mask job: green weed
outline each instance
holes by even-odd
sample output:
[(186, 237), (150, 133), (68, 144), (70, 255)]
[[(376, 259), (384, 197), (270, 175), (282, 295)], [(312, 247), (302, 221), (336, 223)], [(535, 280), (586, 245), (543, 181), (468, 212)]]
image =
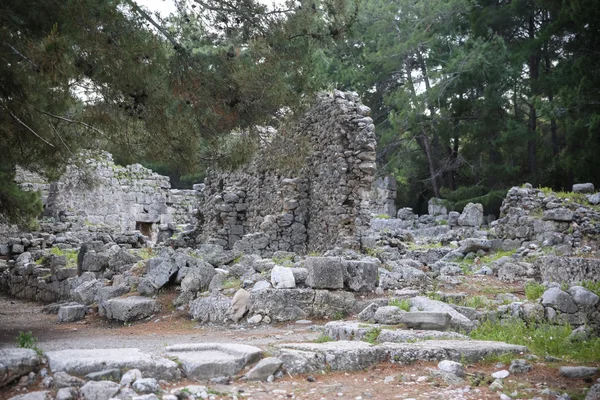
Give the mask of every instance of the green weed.
[(464, 302), (465, 307), (469, 307), (477, 309), (486, 308), (489, 304), (489, 300), (484, 296), (475, 296), (467, 298)]
[(316, 343), (322, 343), (334, 341), (334, 339), (328, 335), (322, 334), (313, 341)]
[(378, 214), (373, 217), (373, 218), (382, 219), (390, 219), (390, 216), (386, 214), (382, 213), (383, 214)]
[(542, 295), (546, 289), (544, 285), (534, 282), (530, 282), (525, 285), (525, 293), (528, 300), (533, 301), (539, 299)]
[(41, 356), (43, 351), (36, 346), (37, 338), (34, 337), (31, 331), (26, 332), (20, 331), (16, 339), (18, 347), (22, 348), (26, 348), (34, 350)]
[(381, 328), (377, 327), (374, 327), (367, 331), (363, 339), (365, 341), (374, 345), (376, 341), (381, 332)]
[(403, 299), (399, 300), (394, 298), (395, 299), (390, 299), (388, 304), (391, 306), (395, 306), (405, 311), (410, 311), (411, 305), (411, 303), (409, 299)]
[(590, 280), (586, 280), (581, 283), (581, 287), (582, 286), (587, 289), (599, 296), (600, 296), (600, 281), (596, 282), (594, 282)]
[(222, 287), (224, 289), (236, 288), (240, 288), (242, 283), (240, 279), (237, 277), (232, 277), (234, 276), (226, 278), (223, 282)]

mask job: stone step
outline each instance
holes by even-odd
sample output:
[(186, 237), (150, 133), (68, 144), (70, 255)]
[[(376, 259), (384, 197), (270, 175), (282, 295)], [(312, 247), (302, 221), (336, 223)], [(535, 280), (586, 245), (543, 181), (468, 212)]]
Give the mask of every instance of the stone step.
[(281, 359), (286, 370), (291, 373), (307, 373), (326, 369), (337, 370), (360, 370), (384, 361), (390, 361), (405, 364), (420, 360), (429, 361), (439, 361), (445, 359), (456, 361), (467, 360), (471, 362), (476, 362), (490, 355), (495, 355), (507, 353), (519, 353), (528, 351), (526, 347), (499, 342), (470, 340), (429, 340), (413, 343), (385, 343), (378, 345), (363, 342), (343, 341), (320, 343), (297, 343), (281, 344), (277, 346), (277, 357)]
[(116, 368), (124, 370), (136, 368), (140, 370), (144, 376), (153, 377), (157, 379), (174, 380), (182, 377), (176, 362), (165, 358), (145, 353), (136, 348), (113, 348), (111, 349), (72, 349), (46, 352), (45, 355), (47, 357), (50, 368), (53, 372), (63, 371), (73, 375), (82, 376), (95, 372)]
[(426, 330), (396, 329), (385, 325), (342, 321), (332, 321), (325, 325), (324, 335), (328, 336), (336, 340), (350, 340), (359, 341), (364, 340), (366, 335), (370, 332), (372, 336), (376, 330), (380, 330), (378, 335), (374, 340), (379, 343), (390, 342), (400, 343), (405, 342), (413, 342), (419, 340), (444, 339), (468, 339), (468, 336), (456, 332), (448, 331)]
[(237, 344), (213, 343), (201, 343), (199, 344), (183, 344), (171, 346), (165, 348), (165, 355), (175, 360), (180, 363), (185, 375), (188, 379), (201, 380), (207, 380), (213, 378), (225, 376), (233, 376), (242, 370), (246, 365), (258, 361), (262, 356), (262, 349), (252, 346)]

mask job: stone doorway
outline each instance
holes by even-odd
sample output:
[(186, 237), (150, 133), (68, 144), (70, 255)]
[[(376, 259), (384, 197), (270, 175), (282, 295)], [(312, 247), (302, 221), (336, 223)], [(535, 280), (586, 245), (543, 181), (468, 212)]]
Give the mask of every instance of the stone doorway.
[(152, 234), (153, 230), (152, 227), (153, 223), (143, 222), (138, 222), (140, 221), (136, 222), (136, 230), (139, 230), (142, 234), (150, 239), (152, 239)]

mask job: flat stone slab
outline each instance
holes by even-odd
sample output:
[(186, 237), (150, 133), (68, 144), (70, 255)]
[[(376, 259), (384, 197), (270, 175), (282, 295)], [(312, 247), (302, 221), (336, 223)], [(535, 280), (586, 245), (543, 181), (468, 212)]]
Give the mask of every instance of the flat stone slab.
[(408, 364), (418, 360), (431, 361), (450, 360), (459, 362), (463, 361), (476, 362), (491, 355), (499, 355), (507, 353), (524, 353), (529, 351), (526, 346), (508, 344), (503, 342), (472, 340), (426, 340), (426, 341), (411, 343), (385, 343), (381, 345), (387, 349), (390, 360), (396, 362), (404, 364)]
[(379, 343), (392, 342), (398, 343), (407, 342), (413, 342), (417, 340), (446, 339), (469, 339), (468, 336), (456, 332), (448, 331), (401, 329), (388, 328), (384, 325), (341, 321), (332, 321), (325, 325), (324, 334), (336, 340), (352, 340), (359, 341), (364, 339), (368, 332), (374, 329), (381, 329), (375, 341)]
[(404, 325), (408, 328), (413, 328), (427, 330), (438, 330), (443, 331), (447, 329), (450, 323), (452, 317), (448, 313), (440, 312), (406, 312), (401, 315), (400, 319), (400, 323)]
[(384, 361), (390, 361), (403, 364), (408, 364), (418, 360), (431, 361), (439, 361), (444, 360), (476, 362), (490, 355), (496, 354), (528, 352), (527, 347), (508, 344), (501, 342), (469, 340), (426, 340), (421, 342), (411, 343), (384, 343), (380, 345), (374, 345), (365, 342), (343, 341), (320, 343), (301, 343), (281, 344), (277, 346), (278, 350), (277, 357), (281, 359), (285, 368), (291, 373), (303, 373), (321, 370), (328, 368), (332, 370), (360, 370)]
[(150, 316), (160, 311), (160, 305), (157, 301), (150, 298), (139, 296), (130, 296), (132, 297), (118, 298), (114, 298), (106, 301), (99, 304), (98, 311), (101, 316), (119, 321), (126, 322), (142, 319)]
[(175, 360), (180, 363), (185, 375), (188, 379), (201, 380), (206, 380), (217, 377), (226, 376), (232, 376), (238, 373), (248, 364), (258, 361), (262, 356), (262, 349), (252, 346), (238, 344), (216, 343), (199, 343), (197, 344), (183, 344), (171, 346), (165, 348), (165, 355)]
[(136, 348), (110, 348), (108, 349), (75, 349), (45, 352), (45, 356), (47, 357), (50, 368), (53, 372), (63, 371), (67, 373), (80, 376), (84, 376), (91, 373), (115, 368), (128, 370), (135, 368), (139, 369), (144, 376), (154, 377), (158, 379), (172, 380), (179, 379), (181, 376), (177, 363), (171, 360), (161, 357), (145, 353)]
[(19, 348), (15, 348), (9, 349), (0, 350), (0, 387), (4, 386), (14, 380), (18, 379), (22, 376), (28, 374), (39, 366), (40, 362), (38, 354), (33, 349)]

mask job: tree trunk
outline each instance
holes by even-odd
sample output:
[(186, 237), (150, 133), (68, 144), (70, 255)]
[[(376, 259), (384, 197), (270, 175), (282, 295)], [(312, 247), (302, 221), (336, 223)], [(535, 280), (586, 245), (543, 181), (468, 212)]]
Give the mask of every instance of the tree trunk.
[[(537, 142), (536, 138), (537, 134), (537, 111), (534, 103), (537, 92), (537, 80), (539, 76), (539, 70), (540, 58), (539, 51), (536, 50), (533, 54), (530, 55), (528, 64), (529, 68), (529, 72), (531, 96), (529, 107), (528, 130), (528, 171), (533, 178), (537, 171), (536, 159), (537, 151)], [(530, 40), (534, 40), (536, 32), (535, 23), (535, 17), (533, 14), (529, 19), (529, 24), (528, 31)]]
[(417, 142), (425, 153), (428, 165), (432, 187), (432, 189), (436, 198), (440, 197), (439, 191), (439, 187), (437, 182), (436, 171), (430, 144), (429, 139), (425, 133), (421, 132), (416, 138)]

